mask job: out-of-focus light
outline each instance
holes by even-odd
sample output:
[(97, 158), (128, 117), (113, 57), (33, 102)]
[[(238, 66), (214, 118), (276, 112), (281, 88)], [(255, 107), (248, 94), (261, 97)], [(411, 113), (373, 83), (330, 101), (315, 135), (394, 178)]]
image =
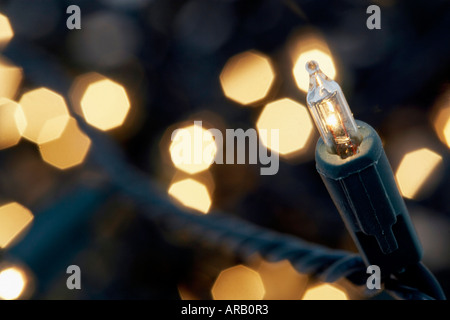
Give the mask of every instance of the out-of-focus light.
[(222, 271), (217, 278), (211, 290), (214, 300), (262, 300), (265, 293), (265, 289), (260, 275), (254, 270), (242, 265), (238, 265)]
[(211, 206), (211, 199), (210, 195), (206, 186), (199, 182), (193, 179), (188, 178), (174, 183), (170, 186), (168, 190), (168, 194), (180, 202), (183, 206), (194, 209), (203, 213), (207, 214)]
[(11, 100), (4, 98), (0, 98), (0, 149), (4, 149), (15, 145), (19, 142), (27, 124), (26, 118), (20, 105)]
[(266, 56), (256, 51), (248, 51), (234, 56), (229, 59), (225, 65), (220, 75), (220, 80), (223, 91), (226, 97), (244, 105), (248, 105), (263, 99), (268, 93), (274, 81), (275, 75), (270, 59)]
[(211, 133), (202, 127), (197, 125), (191, 125), (187, 127), (179, 129), (174, 135), (169, 149), (172, 161), (176, 168), (190, 174), (194, 174), (208, 169), (214, 160), (217, 150), (217, 146)]
[(79, 83), (79, 87), (87, 87), (81, 98), (80, 103), (84, 117), (89, 124), (101, 130), (105, 131), (113, 129), (122, 125), (125, 120), (130, 109), (130, 102), (126, 91), (124, 87), (116, 82), (102, 76), (100, 77), (96, 76), (80, 78), (84, 81), (95, 81), (87, 83)]
[[(205, 186), (210, 194), (213, 194), (215, 189), (215, 183), (214, 178), (210, 171), (204, 171), (200, 173), (195, 175), (195, 180), (199, 182)], [(174, 175), (171, 181), (171, 185), (177, 182), (182, 180), (191, 178), (192, 176), (188, 173), (182, 172), (184, 171), (177, 170)]]
[(329, 284), (322, 284), (315, 287), (308, 289), (304, 296), (301, 300), (348, 300), (348, 297), (346, 293), (339, 289)]
[(438, 154), (426, 148), (422, 148), (405, 154), (399, 165), (399, 166), (396, 172), (396, 178), (401, 192), (404, 197), (411, 199), (415, 198), (421, 188), (433, 172), (442, 162), (442, 157)]
[[(260, 115), (256, 125), (262, 142), (267, 148), (277, 152), (282, 156), (290, 156), (294, 153), (301, 152), (307, 145), (310, 142), (314, 127), (306, 107), (288, 98), (284, 98), (267, 104)], [(276, 142), (271, 142), (271, 130), (279, 129), (279, 141), (277, 147)], [(261, 134), (264, 128), (267, 134)]]
[(302, 296), (308, 281), (308, 277), (297, 272), (288, 260), (283, 260), (278, 262), (272, 262), (262, 261), (257, 269), (257, 271), (261, 277), (265, 288), (265, 293), (264, 300), (299, 300)]
[(0, 207), (0, 248), (5, 248), (9, 245), (13, 243), (14, 240), (18, 240), (19, 235), (29, 226), (33, 219), (33, 214), (26, 208), (16, 202), (12, 202), (4, 205)]
[(12, 38), (13, 38), (14, 34), (13, 30), (11, 26), (8, 18), (4, 15), (0, 13), (0, 49), (7, 45)]
[(68, 124), (59, 138), (39, 145), (39, 150), (44, 161), (60, 169), (67, 169), (75, 166), (81, 164), (84, 160), (89, 150), (91, 143), (89, 137), (82, 132), (74, 118), (69, 118)]
[(63, 97), (57, 93), (46, 88), (39, 88), (28, 92), (23, 95), (18, 103), (21, 105), (27, 121), (27, 126), (22, 136), (33, 142), (40, 144), (48, 142), (59, 138), (69, 122), (69, 114), (66, 103)]
[(438, 100), (435, 106), (436, 114), (433, 120), (433, 125), (436, 132), (440, 140), (444, 143), (450, 148), (450, 89), (448, 89)]
[(14, 99), (17, 91), (21, 82), (23, 77), (23, 73), (22, 69), (14, 65), (4, 58), (0, 57), (0, 98), (2, 97), (10, 99)]
[(0, 271), (0, 299), (7, 300), (13, 300), (17, 299), (21, 296), (25, 289), (27, 284), (27, 278), (25, 274), (22, 270), (17, 267), (9, 267)]

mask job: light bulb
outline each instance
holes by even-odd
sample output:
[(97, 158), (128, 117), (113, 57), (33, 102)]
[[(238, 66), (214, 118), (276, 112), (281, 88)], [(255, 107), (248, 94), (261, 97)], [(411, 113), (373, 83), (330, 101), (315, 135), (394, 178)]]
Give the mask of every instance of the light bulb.
[(321, 71), (317, 62), (312, 60), (307, 62), (306, 67), (310, 75), (310, 82), (307, 97), (307, 103), (314, 121), (327, 148), (328, 152), (335, 154), (344, 159), (358, 153), (358, 148), (362, 140), (362, 138), (340, 86), (334, 81), (329, 78)]

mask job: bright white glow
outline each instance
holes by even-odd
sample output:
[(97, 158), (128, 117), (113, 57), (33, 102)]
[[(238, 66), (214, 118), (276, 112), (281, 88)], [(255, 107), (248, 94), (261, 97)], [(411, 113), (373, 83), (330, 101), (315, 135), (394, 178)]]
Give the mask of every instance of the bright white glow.
[(11, 267), (4, 270), (0, 271), (0, 299), (7, 300), (13, 300), (19, 298), (23, 291), (26, 285), (26, 277), (22, 271), (15, 267)]
[(333, 115), (328, 116), (328, 117), (326, 121), (328, 125), (334, 128), (338, 125), (338, 120), (336, 116), (336, 115), (333, 114)]

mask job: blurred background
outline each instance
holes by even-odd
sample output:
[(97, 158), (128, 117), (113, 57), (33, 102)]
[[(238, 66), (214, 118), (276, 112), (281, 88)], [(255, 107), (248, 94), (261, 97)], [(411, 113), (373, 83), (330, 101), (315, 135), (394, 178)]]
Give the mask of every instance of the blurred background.
[[(318, 136), (305, 104), (308, 79), (304, 63), (310, 59), (317, 60), (325, 73), (340, 83), (356, 119), (367, 122), (378, 131), (425, 251), (423, 260), (450, 295), (450, 83), (448, 75), (450, 68), (450, 1), (420, 1), (380, 0), (375, 1), (229, 0), (0, 0), (0, 299), (363, 299), (349, 287), (319, 283), (315, 278), (298, 272), (287, 260), (271, 262), (255, 254), (244, 260), (230, 245), (226, 250), (206, 235), (196, 239), (195, 225), (181, 224), (176, 217), (188, 214), (206, 222), (218, 215), (238, 219), (243, 233), (250, 224), (331, 248), (357, 252), (315, 168), (314, 149)], [(172, 160), (171, 135), (176, 128), (193, 129), (193, 120), (202, 120), (203, 129), (216, 128), (225, 133), (225, 129), (280, 129), (280, 145), (272, 151), (280, 154), (280, 167), (277, 175), (261, 176), (259, 164), (217, 164), (175, 165)], [(66, 268), (73, 263), (81, 268), (82, 290), (68, 290)], [(381, 30), (368, 30), (366, 8), (373, 3), (381, 8)], [(81, 9), (81, 29), (68, 30), (66, 7), (75, 4)], [(271, 141), (263, 141), (265, 147), (271, 150)], [(152, 198), (151, 204), (138, 200)]]

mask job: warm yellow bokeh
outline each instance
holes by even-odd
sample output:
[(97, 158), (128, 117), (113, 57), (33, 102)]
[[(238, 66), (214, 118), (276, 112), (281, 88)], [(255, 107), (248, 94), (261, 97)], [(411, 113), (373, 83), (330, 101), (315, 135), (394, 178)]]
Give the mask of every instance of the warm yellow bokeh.
[(34, 216), (28, 209), (16, 202), (13, 202), (0, 206), (0, 248), (5, 248), (9, 245), (15, 240), (17, 240), (19, 236), (30, 224), (33, 220)]
[(243, 265), (238, 265), (222, 271), (217, 278), (212, 288), (211, 292), (214, 300), (262, 300), (265, 293), (265, 289), (261, 278), (258, 272)]
[(16, 95), (18, 89), (23, 77), (23, 73), (22, 69), (16, 66), (6, 59), (0, 56), (0, 98), (4, 97), (5, 98), (14, 99)]
[(329, 78), (334, 79), (336, 75), (336, 71), (333, 60), (331, 54), (328, 53), (320, 49), (313, 49), (301, 53), (295, 63), (293, 70), (293, 74), (298, 88), (307, 93), (309, 86), (309, 74), (305, 67), (307, 62), (311, 60), (315, 61), (319, 64), (320, 68)]
[(4, 269), (0, 270), (0, 299), (5, 300), (14, 300), (20, 298), (26, 287), (28, 281), (26, 275), (22, 270), (17, 267), (9, 267)]
[(22, 109), (20, 105), (13, 101), (6, 98), (0, 98), (0, 150), (16, 145), (20, 140), (23, 133), (27, 125), (26, 119)]
[(210, 195), (206, 186), (199, 182), (193, 179), (188, 178), (171, 184), (168, 190), (168, 194), (174, 198), (178, 201), (184, 206), (201, 212), (207, 214), (211, 206), (212, 201)]
[[(310, 141), (314, 128), (310, 115), (306, 107), (288, 98), (284, 98), (267, 104), (260, 115), (256, 125), (258, 131), (262, 142), (267, 148), (277, 152), (282, 156), (286, 156), (299, 151), (306, 147)], [(278, 146), (276, 141), (271, 140), (272, 135), (271, 130), (278, 130), (279, 139)]]
[(234, 56), (229, 59), (225, 65), (220, 75), (220, 82), (225, 96), (241, 104), (246, 105), (256, 102), (266, 97), (273, 83), (275, 76), (271, 61), (267, 56), (255, 51), (247, 51)]
[(23, 137), (38, 144), (45, 143), (59, 138), (66, 127), (70, 117), (66, 103), (63, 97), (57, 93), (46, 88), (39, 88), (28, 92), (23, 95), (18, 103), (21, 105), (27, 121), (27, 126), (23, 134)]
[(272, 262), (262, 261), (256, 269), (262, 279), (265, 289), (265, 293), (264, 300), (300, 300), (308, 282), (308, 276), (301, 274), (296, 271), (288, 260), (283, 260), (278, 262)]
[(39, 145), (39, 150), (44, 161), (60, 169), (67, 169), (80, 164), (83, 162), (90, 148), (91, 142), (88, 136), (81, 131), (75, 119), (70, 117), (67, 126), (58, 139), (48, 142)]
[(85, 87), (86, 89), (80, 99), (80, 104), (83, 116), (89, 124), (101, 130), (105, 131), (120, 127), (124, 122), (130, 109), (130, 102), (126, 91), (124, 87), (118, 83), (97, 74), (93, 74), (93, 76), (85, 76), (81, 78), (75, 84), (75, 89), (74, 93), (76, 93), (76, 87), (80, 88)]
[(193, 125), (179, 129), (173, 133), (171, 138), (172, 142), (169, 148), (171, 159), (176, 168), (190, 174), (195, 174), (208, 169), (214, 160), (217, 152), (217, 146), (213, 136), (209, 131), (198, 125)]
[(314, 287), (307, 290), (305, 294), (302, 299), (303, 300), (348, 300), (348, 297), (346, 293), (339, 289), (329, 284), (321, 284), (319, 285)]
[(436, 132), (441, 141), (447, 145), (450, 149), (450, 90), (447, 90), (441, 97), (438, 102), (436, 106), (437, 112), (433, 120), (433, 125)]
[[(194, 179), (202, 184), (206, 187), (210, 194), (213, 194), (215, 189), (215, 183), (214, 178), (210, 171), (208, 170), (195, 175)], [(177, 170), (174, 175), (171, 181), (171, 184), (175, 183), (182, 180), (192, 178), (192, 175), (179, 170)]]
[(14, 35), (14, 33), (8, 18), (4, 15), (0, 13), (0, 49), (7, 45)]
[(403, 196), (410, 199), (415, 198), (418, 192), (433, 172), (442, 162), (442, 156), (426, 148), (422, 148), (405, 154), (400, 163), (396, 173), (396, 177), (399, 188)]

